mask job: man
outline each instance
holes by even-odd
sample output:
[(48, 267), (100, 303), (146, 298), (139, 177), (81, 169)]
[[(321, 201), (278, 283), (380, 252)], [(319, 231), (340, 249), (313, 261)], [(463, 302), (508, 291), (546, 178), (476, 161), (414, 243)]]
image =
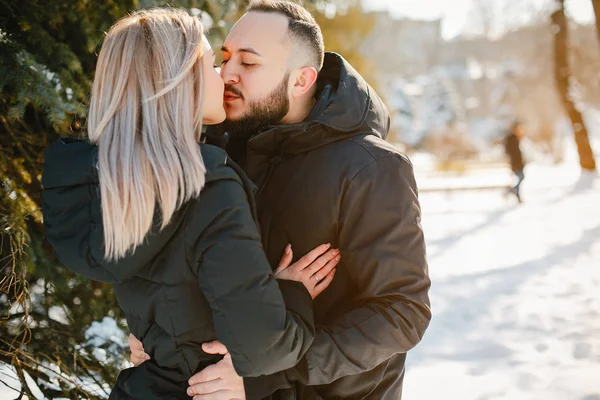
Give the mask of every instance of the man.
[[(324, 52), (322, 33), (314, 19), (302, 6), (286, 1), (251, 1), (247, 12), (232, 29), (223, 46), (222, 76), (225, 82), (225, 105), (227, 120), (223, 127), (230, 137), (227, 149), (231, 157), (241, 165), (257, 186), (257, 203), (263, 244), (271, 265), (276, 265), (287, 244), (292, 243), (294, 254), (303, 255), (320, 243), (331, 243), (341, 250), (342, 259), (333, 282), (314, 302), (315, 320), (318, 328), (314, 343), (303, 361), (296, 368), (273, 375), (240, 381), (227, 358), (192, 377), (189, 393), (200, 399), (245, 398), (309, 399), (314, 398), (400, 399), (406, 353), (420, 341), (431, 317), (428, 295), (429, 282), (416, 185), (410, 161), (384, 140), (389, 130), (389, 115), (381, 100), (356, 71), (340, 55)], [(225, 352), (221, 345), (213, 343), (207, 352)]]
[(517, 182), (514, 187), (510, 188), (509, 193), (513, 193), (516, 197), (518, 202), (522, 204), (522, 199), (520, 191), (520, 187), (524, 179), (524, 170), (525, 164), (520, 147), (520, 142), (524, 134), (523, 128), (519, 122), (514, 122), (511, 127), (505, 139), (505, 151), (509, 158), (511, 169), (517, 178)]

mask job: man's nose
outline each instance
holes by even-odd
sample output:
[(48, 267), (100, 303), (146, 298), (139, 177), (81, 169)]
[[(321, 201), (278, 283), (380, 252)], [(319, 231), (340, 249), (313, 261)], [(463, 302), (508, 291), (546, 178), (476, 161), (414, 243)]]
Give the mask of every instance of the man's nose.
[(222, 78), (225, 84), (239, 83), (239, 74), (236, 73), (232, 68), (228, 66), (229, 63), (222, 65), (220, 72)]

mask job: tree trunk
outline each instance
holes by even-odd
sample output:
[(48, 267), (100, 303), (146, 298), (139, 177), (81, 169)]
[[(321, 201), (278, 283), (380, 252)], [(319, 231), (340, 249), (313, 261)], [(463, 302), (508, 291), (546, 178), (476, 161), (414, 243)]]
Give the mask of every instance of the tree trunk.
[(592, 2), (595, 18), (595, 22), (596, 28), (599, 44), (600, 46), (600, 0), (592, 0)]
[(570, 82), (571, 74), (569, 65), (568, 42), (568, 32), (567, 21), (564, 10), (564, 0), (557, 0), (560, 6), (551, 16), (551, 21), (554, 34), (554, 55), (555, 61), (554, 70), (556, 85), (560, 99), (572, 125), (580, 160), (580, 164), (583, 169), (592, 171), (596, 170), (596, 166), (593, 153), (590, 144), (587, 130), (580, 112), (576, 107), (570, 95)]

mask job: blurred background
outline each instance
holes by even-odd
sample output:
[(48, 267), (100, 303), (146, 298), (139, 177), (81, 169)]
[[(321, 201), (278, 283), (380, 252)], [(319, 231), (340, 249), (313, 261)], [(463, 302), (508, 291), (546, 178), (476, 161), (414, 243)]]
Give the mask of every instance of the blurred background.
[[(322, 26), (327, 50), (339, 52), (353, 64), (385, 101), (393, 117), (389, 141), (407, 153), (414, 164), (420, 192), (430, 268), (433, 321), (421, 344), (409, 353), (404, 400), (442, 398), (468, 400), (600, 400), (600, 187), (593, 150), (600, 153), (600, 0), (317, 0), (303, 2)], [(119, 370), (128, 365), (127, 328), (110, 287), (75, 275), (59, 264), (44, 239), (40, 207), (43, 150), (60, 136), (84, 134), (85, 114), (97, 54), (104, 34), (114, 21), (134, 9), (167, 4), (152, 0), (62, 1), (0, 0), (0, 399), (29, 398), (106, 398)], [(220, 45), (247, 3), (243, 0), (171, 0), (168, 4), (184, 7), (204, 21), (213, 45)], [(525, 177), (519, 191), (513, 188), (521, 172)]]

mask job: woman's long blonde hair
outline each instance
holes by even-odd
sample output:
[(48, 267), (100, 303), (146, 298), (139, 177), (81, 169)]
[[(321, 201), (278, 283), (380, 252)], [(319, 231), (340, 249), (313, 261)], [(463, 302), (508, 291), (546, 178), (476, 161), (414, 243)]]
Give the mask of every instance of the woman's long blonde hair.
[(200, 20), (179, 9), (169, 8), (157, 8), (136, 12), (118, 21), (107, 34), (99, 54), (92, 91), (88, 119), (88, 132), (90, 140), (98, 145), (98, 164), (106, 260), (118, 260), (140, 245), (152, 227), (156, 207), (160, 209), (161, 229), (168, 224), (176, 210), (186, 201), (199, 195), (205, 181), (205, 169), (198, 143), (200, 139), (202, 119), (201, 110), (203, 86), (202, 78), (203, 30)]

